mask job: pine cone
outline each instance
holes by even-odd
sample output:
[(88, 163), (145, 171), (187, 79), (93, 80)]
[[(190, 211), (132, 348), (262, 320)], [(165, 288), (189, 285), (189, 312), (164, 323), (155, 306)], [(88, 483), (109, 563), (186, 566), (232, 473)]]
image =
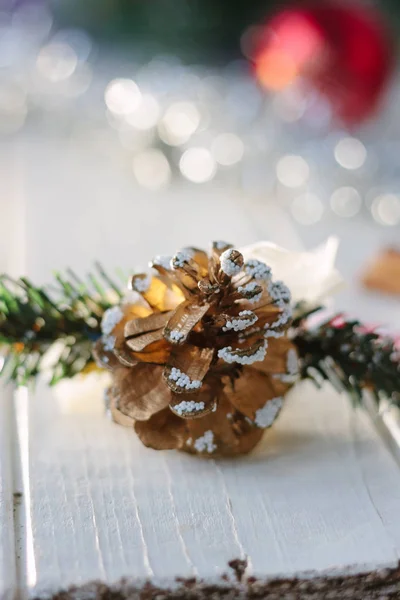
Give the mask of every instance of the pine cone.
[(131, 279), (131, 294), (122, 305), (110, 309), (105, 313), (102, 324), (103, 337), (96, 342), (95, 355), (100, 365), (112, 370), (113, 384), (109, 391), (110, 410), (115, 421), (134, 428), (144, 445), (157, 449), (178, 449), (193, 453), (216, 456), (231, 456), (251, 451), (277, 416), (282, 406), (284, 395), (297, 377), (297, 353), (286, 334), (291, 321), (290, 292), (282, 282), (272, 282), (270, 268), (256, 259), (245, 262), (241, 253), (225, 242), (214, 242), (210, 257), (204, 251), (187, 247), (172, 257), (157, 257), (151, 264), (157, 275), (136, 274)]

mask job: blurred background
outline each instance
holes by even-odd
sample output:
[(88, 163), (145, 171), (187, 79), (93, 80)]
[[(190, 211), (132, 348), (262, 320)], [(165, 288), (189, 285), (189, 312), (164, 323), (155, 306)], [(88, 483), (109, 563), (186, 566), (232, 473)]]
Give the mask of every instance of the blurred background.
[(109, 268), (131, 269), (145, 265), (153, 255), (170, 253), (184, 245), (207, 245), (210, 239), (226, 239), (239, 246), (266, 238), (294, 250), (312, 247), (334, 233), (340, 238), (339, 265), (349, 284), (339, 298), (339, 306), (375, 321), (389, 320), (400, 325), (399, 297), (380, 298), (386, 284), (380, 282), (376, 296), (364, 291), (359, 280), (369, 261), (379, 258), (391, 291), (400, 293), (400, 256), (395, 252), (381, 256), (385, 249), (400, 246), (400, 89), (398, 33), (400, 29), (400, 3), (396, 0), (324, 0), (287, 2), (280, 0), (57, 0), (0, 0), (0, 247), (3, 265), (16, 272), (26, 272), (39, 283), (50, 280), (53, 270), (71, 266), (84, 274), (96, 258)]

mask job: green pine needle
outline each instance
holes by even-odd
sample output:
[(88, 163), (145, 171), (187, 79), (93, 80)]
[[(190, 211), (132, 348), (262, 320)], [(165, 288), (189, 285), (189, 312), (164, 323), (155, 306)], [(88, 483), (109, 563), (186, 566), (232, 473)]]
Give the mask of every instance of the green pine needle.
[(364, 390), (368, 389), (373, 395), (378, 405), (381, 398), (385, 398), (400, 407), (400, 354), (393, 340), (378, 333), (365, 330), (359, 321), (354, 320), (348, 321), (342, 319), (340, 323), (334, 318), (314, 328), (308, 328), (306, 320), (299, 320), (293, 341), (299, 352), (302, 379), (311, 379), (318, 387), (324, 379), (330, 382), (340, 391), (346, 391), (356, 405), (361, 402)]
[[(56, 273), (53, 288), (36, 287), (26, 278), (14, 280), (6, 275), (0, 276), (0, 351), (5, 358), (2, 373), (7, 379), (23, 385), (36, 378), (41, 370), (45, 355), (50, 348), (56, 341), (60, 346), (60, 353), (56, 364), (49, 369), (52, 385), (65, 377), (70, 377), (82, 371), (92, 361), (91, 350), (93, 342), (101, 335), (100, 325), (103, 314), (112, 304), (107, 295), (111, 280), (100, 266), (100, 275), (96, 278), (90, 274), (87, 283), (81, 280), (69, 269), (65, 274)], [(118, 297), (122, 297), (122, 292), (118, 289)]]

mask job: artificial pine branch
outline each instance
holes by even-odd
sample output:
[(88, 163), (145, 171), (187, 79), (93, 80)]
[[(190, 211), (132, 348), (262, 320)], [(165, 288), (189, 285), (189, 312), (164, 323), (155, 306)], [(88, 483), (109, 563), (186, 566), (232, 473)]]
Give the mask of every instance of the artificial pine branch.
[[(86, 282), (82, 280), (72, 271), (55, 275), (56, 284), (48, 288), (37, 287), (24, 277), (16, 281), (5, 275), (0, 277), (0, 348), (6, 358), (2, 373), (19, 384), (26, 384), (37, 376), (41, 368), (45, 354), (56, 341), (59, 345), (56, 362), (50, 369), (52, 384), (83, 371), (92, 363), (92, 344), (101, 334), (101, 320), (105, 310), (113, 306), (123, 295), (119, 285), (113, 281), (100, 265), (96, 265), (98, 274), (89, 274)], [(378, 402), (383, 396), (400, 407), (400, 354), (393, 340), (365, 328), (357, 321), (346, 321), (341, 315), (314, 327), (308, 327), (308, 317), (322, 307), (309, 309), (305, 306), (297, 305), (293, 325), (295, 333), (293, 340), (299, 351), (302, 379), (311, 379), (318, 387), (325, 379), (339, 389), (347, 391), (356, 402), (360, 402), (364, 388), (370, 389)], [(115, 298), (110, 297), (110, 288)]]
[[(51, 370), (51, 383), (53, 384), (65, 377), (70, 377), (82, 371), (92, 360), (91, 352), (92, 344), (101, 334), (100, 325), (104, 311), (113, 305), (123, 295), (119, 288), (104, 271), (100, 265), (97, 265), (98, 275), (92, 274), (88, 277), (89, 283), (82, 281), (70, 270), (64, 275), (59, 273), (55, 274), (56, 285), (49, 289), (34, 286), (26, 277), (15, 281), (6, 275), (0, 276), (0, 346), (5, 358), (2, 372), (11, 380), (24, 385), (39, 373), (45, 354), (56, 341), (59, 345), (56, 363)], [(113, 288), (115, 298), (110, 300), (109, 287)]]
[(319, 387), (324, 380), (330, 381), (339, 391), (346, 390), (356, 403), (360, 403), (364, 389), (368, 389), (373, 395), (378, 404), (383, 397), (393, 404), (400, 406), (400, 353), (393, 340), (363, 326), (359, 321), (353, 320), (346, 321), (341, 314), (314, 328), (308, 328), (306, 321), (300, 321), (293, 341), (298, 349), (301, 367), (301, 378), (310, 379)]

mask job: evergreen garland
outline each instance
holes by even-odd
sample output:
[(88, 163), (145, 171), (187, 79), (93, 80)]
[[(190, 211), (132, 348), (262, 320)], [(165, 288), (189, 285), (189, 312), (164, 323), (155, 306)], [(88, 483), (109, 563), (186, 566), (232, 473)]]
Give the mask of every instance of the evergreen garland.
[(298, 349), (300, 359), (301, 379), (311, 379), (319, 388), (324, 380), (328, 380), (339, 392), (346, 391), (356, 404), (362, 400), (363, 389), (368, 389), (373, 395), (377, 403), (384, 398), (400, 407), (400, 353), (393, 340), (365, 327), (358, 320), (346, 320), (342, 315), (338, 315), (314, 328), (307, 327), (307, 320), (300, 321), (293, 341)]
[[(24, 277), (16, 281), (5, 275), (0, 277), (0, 347), (3, 351), (4, 361), (2, 373), (9, 379), (23, 385), (38, 376), (47, 352), (57, 341), (57, 351), (54, 364), (51, 369), (51, 384), (56, 384), (60, 379), (71, 377), (85, 369), (92, 361), (92, 344), (101, 334), (100, 326), (103, 313), (122, 297), (121, 289), (104, 271), (100, 265), (96, 265), (98, 274), (89, 274), (87, 282), (82, 281), (70, 270), (64, 275), (57, 273), (55, 277), (55, 285), (50, 289), (37, 287)], [(114, 298), (109, 297), (111, 288)]]
[[(96, 274), (90, 274), (86, 281), (82, 281), (70, 269), (64, 274), (55, 274), (55, 285), (48, 289), (34, 286), (27, 278), (21, 278), (16, 281), (5, 275), (0, 277), (0, 349), (4, 357), (2, 374), (18, 384), (24, 385), (35, 379), (45, 364), (45, 358), (50, 348), (57, 344), (57, 351), (47, 369), (50, 373), (50, 385), (83, 372), (94, 365), (92, 354), (93, 343), (101, 334), (101, 320), (105, 311), (117, 303), (123, 296), (122, 285), (111, 279), (100, 265), (96, 265)], [(358, 320), (346, 320), (341, 314), (316, 326), (311, 326), (309, 317), (312, 313), (320, 311), (321, 307), (308, 311), (298, 304), (295, 311), (293, 343), (297, 346), (300, 360), (300, 375), (302, 379), (310, 379), (319, 387), (323, 381), (328, 381), (340, 391), (346, 391), (356, 403), (361, 401), (363, 390), (367, 388), (372, 392), (377, 402), (384, 397), (400, 407), (400, 352), (393, 340), (363, 326)], [(126, 282), (125, 276), (120, 274), (120, 279)]]

